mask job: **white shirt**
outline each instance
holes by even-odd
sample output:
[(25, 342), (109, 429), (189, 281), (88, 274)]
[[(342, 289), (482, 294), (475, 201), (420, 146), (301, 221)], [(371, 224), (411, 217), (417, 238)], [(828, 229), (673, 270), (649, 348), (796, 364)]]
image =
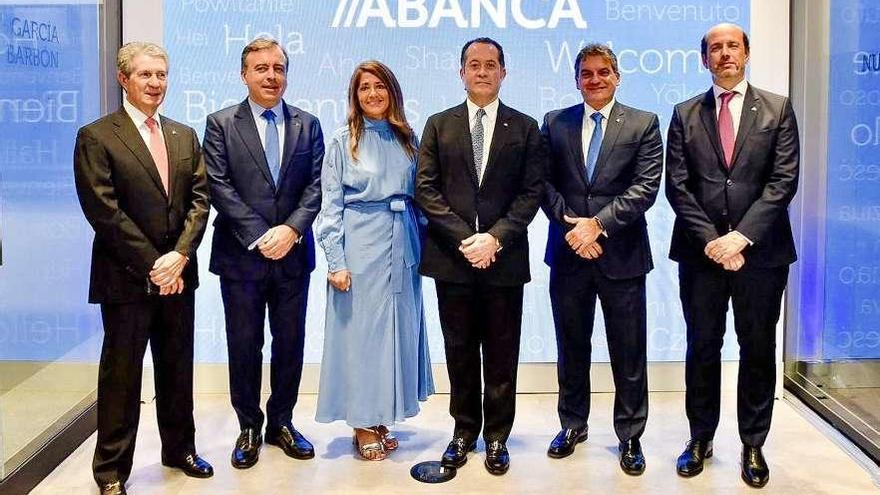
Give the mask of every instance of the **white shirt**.
[[(131, 119), (147, 147), (150, 151), (150, 146), (151, 136), (149, 128), (146, 123), (146, 121), (149, 117), (137, 108), (125, 97), (123, 100), (123, 107), (128, 115)], [(157, 112), (153, 117), (156, 122), (160, 138), (164, 141), (164, 136), (162, 132), (162, 128), (161, 119)]]
[[(268, 109), (261, 106), (255, 102), (250, 98), (248, 100), (256, 125), (261, 144), (265, 151), (266, 139), (266, 130), (269, 122), (262, 116), (263, 112)], [(270, 109), (275, 113), (275, 119), (279, 140), (279, 152), (283, 155), (285, 136), (285, 121), (283, 107), (283, 100), (279, 100), (278, 104)]]
[[(483, 147), (482, 149), (483, 153), (480, 170), (480, 175), (477, 182), (481, 184), (486, 168), (495, 126), (499, 104), (499, 99), (497, 98), (483, 108), (486, 114), (482, 117), (484, 133)], [(476, 120), (476, 113), (480, 107), (474, 103), (470, 99), (466, 99), (467, 104), (469, 125), (472, 135)]]
[(716, 119), (718, 118), (721, 106), (721, 100), (720, 95), (728, 91), (734, 91), (737, 93), (728, 101), (728, 107), (730, 111), (732, 119), (735, 140), (737, 136), (744, 102), (744, 95), (748, 87), (748, 82), (744, 79), (730, 90), (725, 89), (717, 85), (713, 84), (713, 90), (715, 98), (715, 109)]
[(604, 134), (607, 127), (612, 108), (617, 100), (613, 99), (601, 109), (594, 109), (586, 103), (584, 103), (584, 114), (582, 124), (582, 149), (585, 165), (595, 125), (594, 121), (591, 117), (593, 113), (598, 112), (602, 114), (603, 118), (601, 122), (602, 128), (602, 136), (604, 139)]

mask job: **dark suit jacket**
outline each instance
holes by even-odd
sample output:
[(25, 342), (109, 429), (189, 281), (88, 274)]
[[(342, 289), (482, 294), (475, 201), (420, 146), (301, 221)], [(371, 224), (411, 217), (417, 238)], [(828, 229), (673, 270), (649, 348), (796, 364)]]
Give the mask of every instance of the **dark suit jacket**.
[(797, 260), (787, 208), (797, 189), (799, 170), (799, 140), (796, 119), (789, 99), (748, 85), (746, 92), (730, 170), (724, 163), (715, 110), (715, 99), (712, 90), (679, 104), (675, 108), (669, 127), (666, 160), (666, 194), (676, 215), (669, 257), (678, 262), (713, 264), (704, 254), (705, 245), (712, 240), (735, 229), (755, 243), (743, 251), (746, 261), (745, 267), (767, 268), (787, 265)]
[(575, 217), (597, 217), (609, 235), (598, 238), (604, 252), (595, 262), (605, 276), (615, 279), (630, 278), (647, 274), (653, 266), (644, 213), (654, 204), (659, 189), (662, 171), (662, 143), (657, 115), (616, 103), (610, 113), (591, 184), (587, 179), (582, 146), (583, 104), (550, 112), (545, 116), (542, 132), (549, 151), (548, 169), (543, 208), (550, 221), (544, 261), (554, 270), (572, 271), (584, 268), (593, 261), (582, 258), (570, 247), (563, 237), (572, 226), (564, 221), (564, 215)]
[(197, 249), (205, 230), (209, 210), (207, 179), (198, 140), (193, 129), (161, 115), (160, 120), (169, 159), (170, 195), (166, 193), (148, 148), (125, 109), (121, 109), (81, 128), (77, 135), (74, 158), (75, 183), (80, 203), (87, 219), (95, 231), (92, 255), (89, 303), (121, 303), (142, 300), (158, 289), (149, 283), (149, 274), (155, 261), (162, 255), (174, 250), (190, 258), (183, 274), (185, 290), (194, 290), (198, 284)]
[[(321, 201), (320, 174), (324, 151), (323, 135), (317, 118), (294, 106), (284, 104), (285, 136), (278, 187), (273, 182), (249, 103), (245, 100), (239, 104), (221, 110), (208, 116), (205, 130), (204, 147), (213, 205), (218, 213), (215, 221), (210, 266), (211, 272), (234, 280), (259, 280), (266, 276), (272, 263), (280, 263), (286, 276), (295, 277), (310, 273), (314, 268), (314, 244), (311, 226), (319, 210)], [(262, 256), (257, 248), (250, 250), (246, 249), (270, 228), (283, 223), (293, 228), (303, 237), (282, 260), (272, 261)]]
[[(416, 186), (416, 200), (429, 221), (420, 268), (422, 274), (439, 280), (456, 283), (474, 283), (480, 280), (491, 285), (512, 286), (524, 284), (530, 280), (527, 229), (537, 211), (542, 194), (543, 154), (540, 135), (536, 121), (530, 117), (500, 103), (482, 184), (478, 185), (473, 155), (467, 106), (463, 103), (432, 116), (427, 120), (420, 147)], [(474, 269), (458, 249), (461, 241), (475, 233), (477, 214), (480, 221), (480, 231), (492, 234), (502, 245), (495, 262), (487, 270)]]

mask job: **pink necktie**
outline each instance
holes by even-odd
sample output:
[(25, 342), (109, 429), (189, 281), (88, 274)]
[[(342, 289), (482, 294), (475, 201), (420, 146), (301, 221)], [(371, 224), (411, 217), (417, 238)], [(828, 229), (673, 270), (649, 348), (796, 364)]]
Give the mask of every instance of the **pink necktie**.
[(725, 165), (730, 169), (735, 143), (735, 139), (732, 116), (729, 107), (729, 102), (736, 93), (733, 90), (720, 94), (721, 105), (718, 117), (718, 127), (725, 160)]
[(156, 166), (166, 193), (169, 191), (169, 170), (167, 152), (163, 138), (159, 130), (156, 120), (151, 117), (146, 120), (146, 124), (150, 132), (150, 152)]

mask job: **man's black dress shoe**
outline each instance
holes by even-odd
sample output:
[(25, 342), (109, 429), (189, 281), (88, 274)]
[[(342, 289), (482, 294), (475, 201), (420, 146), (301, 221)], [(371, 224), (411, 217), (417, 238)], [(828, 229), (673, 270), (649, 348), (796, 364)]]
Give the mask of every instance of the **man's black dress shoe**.
[(741, 475), (744, 482), (750, 486), (756, 488), (761, 488), (765, 486), (769, 480), (769, 470), (760, 447), (755, 447), (744, 445), (742, 451), (741, 464)]
[(198, 478), (210, 478), (214, 474), (212, 466), (206, 461), (196, 454), (192, 453), (184, 456), (183, 458), (176, 461), (163, 456), (162, 463), (165, 466), (179, 469), (187, 476)]
[(290, 425), (284, 425), (273, 431), (267, 429), (265, 439), (268, 444), (277, 446), (281, 448), (287, 456), (302, 460), (314, 458), (315, 454), (313, 445), (298, 431)]
[(461, 437), (454, 437), (447, 447), (443, 454), (440, 462), (442, 467), (447, 468), (461, 468), (467, 461), (467, 453), (476, 449), (476, 441), (468, 441)]
[(257, 463), (259, 456), (259, 450), (262, 443), (262, 436), (254, 428), (247, 428), (242, 430), (237, 440), (231, 456), (231, 463), (234, 468), (241, 469), (249, 468)]
[(645, 471), (646, 464), (639, 439), (631, 439), (619, 444), (619, 449), (620, 457), (619, 464), (624, 473), (635, 476), (640, 475)]
[(99, 487), (100, 491), (100, 495), (127, 495), (124, 485), (121, 481), (115, 481), (115, 482), (104, 484)]
[(560, 431), (552, 441), (546, 455), (552, 458), (563, 458), (571, 455), (574, 451), (576, 444), (586, 441), (588, 436), (588, 428), (586, 427), (574, 429), (564, 429)]
[(679, 457), (677, 461), (677, 471), (680, 476), (687, 477), (695, 476), (701, 473), (703, 469), (704, 460), (712, 457), (713, 453), (712, 441), (692, 439), (688, 442), (684, 451)]
[(487, 444), (486, 449), (486, 455), (485, 466), (489, 473), (496, 475), (503, 475), (508, 471), (510, 462), (509, 454), (505, 444), (499, 441), (492, 441)]

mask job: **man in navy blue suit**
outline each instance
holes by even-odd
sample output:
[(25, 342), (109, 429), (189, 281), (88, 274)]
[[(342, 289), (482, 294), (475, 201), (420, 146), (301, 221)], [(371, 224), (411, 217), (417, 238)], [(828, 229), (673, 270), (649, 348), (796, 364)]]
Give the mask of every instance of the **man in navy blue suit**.
[[(258, 38), (243, 48), (240, 74), (249, 91), (247, 100), (208, 116), (204, 140), (205, 157), (213, 203), (217, 211), (210, 264), (211, 272), (219, 275), (225, 314), (228, 346), (231, 400), (242, 429), (232, 453), (232, 466), (242, 469), (253, 466), (258, 459), (262, 427), (266, 422), (266, 442), (280, 447), (290, 457), (304, 460), (314, 456), (313, 446), (292, 426), (292, 413), (297, 397), (302, 371), (306, 307), (310, 273), (314, 268), (314, 245), (311, 227), (320, 207), (320, 172), (324, 152), (323, 135), (317, 118), (281, 100), (287, 85), (288, 56), (275, 40)], [(271, 358), (271, 394), (264, 414), (260, 407), (260, 399), (264, 322), (267, 306), (272, 339)]]
[(547, 451), (550, 457), (559, 458), (569, 456), (577, 443), (586, 440), (589, 411), (591, 338), (597, 297), (602, 305), (613, 377), (615, 382), (614, 427), (619, 440), (620, 466), (626, 474), (639, 475), (646, 469), (639, 438), (645, 429), (648, 407), (646, 365), (646, 275), (653, 267), (644, 212), (653, 205), (659, 188), (662, 169), (662, 143), (657, 115), (620, 104), (614, 97), (620, 78), (615, 53), (606, 45), (590, 44), (581, 49), (575, 64), (575, 82), (585, 102), (546, 114), (542, 130), (550, 155), (543, 208), (550, 221), (545, 261), (551, 267), (550, 293), (558, 346), (559, 415), (562, 428)]

